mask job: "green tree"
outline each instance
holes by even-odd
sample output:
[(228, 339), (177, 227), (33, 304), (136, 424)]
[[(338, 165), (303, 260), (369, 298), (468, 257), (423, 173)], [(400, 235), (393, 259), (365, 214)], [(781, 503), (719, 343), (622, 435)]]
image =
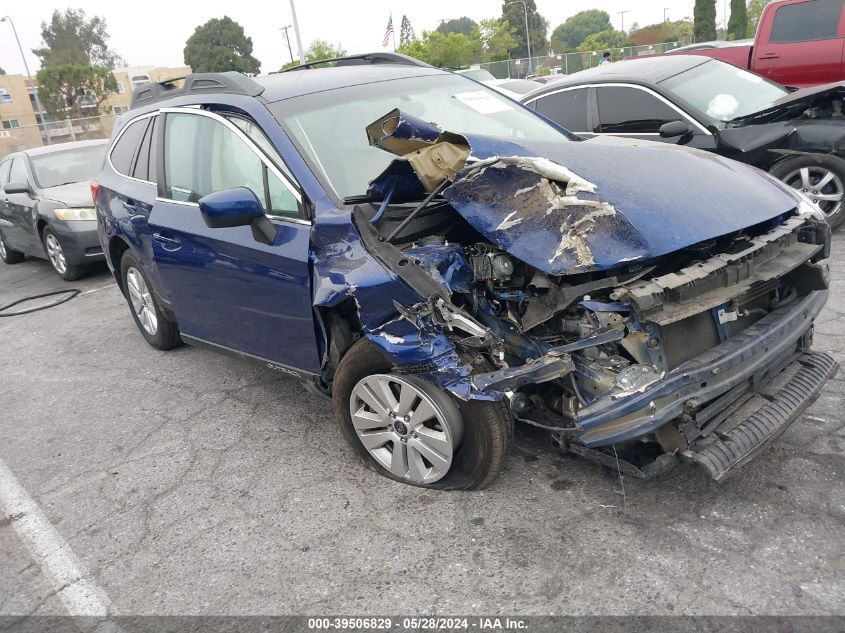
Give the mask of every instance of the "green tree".
[(88, 117), (94, 117), (101, 113), (102, 103), (112, 94), (117, 91), (117, 82), (112, 71), (108, 68), (79, 64), (61, 64), (40, 69), (37, 74), (39, 98), (49, 117), (53, 119), (77, 119), (85, 132), (88, 128)]
[[(304, 53), (306, 63), (316, 62), (318, 61), (337, 58), (345, 56), (348, 52), (339, 44), (335, 45), (325, 40), (317, 40), (312, 42), (308, 49)], [(300, 61), (298, 59), (284, 65), (281, 69), (284, 69), (300, 65)]]
[(685, 20), (677, 20), (648, 25), (637, 29), (632, 29), (628, 36), (628, 42), (635, 46), (682, 41), (689, 38), (693, 35), (693, 27), (692, 22)]
[(471, 36), (479, 40), (482, 61), (496, 61), (507, 59), (511, 49), (515, 48), (517, 44), (517, 39), (515, 35), (515, 29), (511, 27), (507, 20), (491, 18), (482, 20)]
[(730, 4), (731, 8), (730, 16), (727, 29), (727, 40), (733, 40), (743, 39), (747, 37), (748, 27), (748, 21), (746, 0), (731, 0)]
[(98, 16), (88, 19), (82, 9), (68, 9), (63, 13), (55, 9), (49, 23), (42, 22), (41, 27), (42, 47), (32, 50), (39, 59), (43, 68), (69, 64), (87, 66), (98, 66), (112, 69), (116, 66), (125, 64), (124, 60), (108, 47), (109, 37), (104, 19)]
[(754, 35), (755, 32), (763, 11), (764, 7), (768, 4), (769, 0), (748, 0), (747, 7), (748, 31), (749, 35)]
[(479, 58), (481, 51), (481, 41), (477, 38), (454, 32), (446, 34), (436, 31), (432, 32), (423, 32), (422, 37), (399, 47), (397, 51), (438, 67), (454, 68), (456, 69), (465, 67), (473, 63)]
[(251, 38), (246, 36), (242, 27), (227, 16), (215, 18), (196, 28), (187, 41), (184, 50), (184, 63), (189, 66), (196, 72), (214, 72), (235, 71), (255, 76), (260, 70), (260, 62), (252, 56), (253, 47)]
[(588, 36), (581, 44), (578, 48), (579, 51), (588, 51), (607, 50), (615, 48), (621, 48), (625, 44), (627, 37), (624, 32), (613, 29), (608, 29)]
[(401, 20), (400, 33), (400, 45), (413, 41), (416, 37), (414, 30), (407, 15), (403, 15)]
[(577, 48), (591, 35), (613, 29), (609, 14), (604, 11), (596, 9), (591, 9), (577, 13), (555, 28), (551, 37), (552, 48), (557, 52), (563, 52)]
[(695, 0), (694, 11), (694, 36), (696, 42), (703, 42), (712, 41), (717, 38), (716, 21), (716, 0)]
[(436, 32), (446, 35), (450, 33), (459, 33), (468, 37), (471, 35), (473, 28), (477, 28), (478, 24), (473, 20), (465, 16), (459, 18), (442, 21), (440, 25), (437, 27)]
[(548, 48), (547, 34), (549, 25), (548, 20), (539, 13), (536, 8), (535, 0), (526, 0), (526, 7), (520, 2), (508, 2), (502, 4), (502, 18), (514, 27), (514, 35), (517, 40), (517, 44), (510, 52), (513, 57), (526, 57), (528, 53), (525, 28), (525, 7), (527, 9), (528, 27), (532, 56), (544, 55)]

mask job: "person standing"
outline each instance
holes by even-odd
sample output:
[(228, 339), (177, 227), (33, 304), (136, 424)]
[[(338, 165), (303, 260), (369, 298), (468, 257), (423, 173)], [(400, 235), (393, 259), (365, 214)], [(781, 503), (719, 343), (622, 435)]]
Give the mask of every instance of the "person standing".
[(599, 63), (599, 65), (607, 64), (612, 62), (612, 55), (610, 51), (605, 51), (602, 56), (602, 58)]

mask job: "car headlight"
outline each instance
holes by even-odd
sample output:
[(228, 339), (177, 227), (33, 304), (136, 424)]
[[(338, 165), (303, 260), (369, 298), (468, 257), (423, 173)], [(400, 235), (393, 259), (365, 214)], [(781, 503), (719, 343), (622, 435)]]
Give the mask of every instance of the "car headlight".
[(94, 208), (63, 208), (59, 209), (55, 209), (54, 212), (55, 216), (60, 220), (68, 221), (87, 220), (96, 220), (96, 213)]
[(810, 215), (820, 222), (827, 224), (828, 222), (827, 217), (815, 203), (807, 196), (803, 192), (795, 191), (801, 200), (799, 203), (798, 210), (800, 214)]

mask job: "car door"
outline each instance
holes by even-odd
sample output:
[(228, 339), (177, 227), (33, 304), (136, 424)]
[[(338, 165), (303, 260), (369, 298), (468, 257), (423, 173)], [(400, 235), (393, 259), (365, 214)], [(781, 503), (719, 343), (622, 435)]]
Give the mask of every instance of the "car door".
[(779, 5), (774, 11), (768, 12), (759, 30), (759, 36), (753, 52), (752, 70), (767, 78), (787, 86), (803, 87), (833, 82), (843, 79), (843, 54), (845, 50), (845, 18), (843, 14), (843, 0), (794, 0)]
[[(309, 256), (310, 222), (304, 216), (301, 194), (270, 143), (254, 125), (250, 128), (207, 110), (179, 108), (162, 110), (164, 119), (160, 137), (162, 164), (159, 170), (159, 196), (149, 217), (154, 263), (184, 336), (300, 371), (317, 373), (319, 369), (315, 324), (311, 303)], [(197, 201), (205, 195), (239, 186), (249, 187), (256, 194), (278, 233), (270, 246), (255, 239), (250, 226), (208, 228), (203, 219)]]
[(34, 219), (37, 200), (33, 195), (34, 187), (31, 179), (28, 174), (23, 157), (12, 157), (8, 183), (25, 183), (31, 190), (27, 193), (20, 193), (6, 194), (6, 217), (10, 226), (4, 229), (4, 233), (7, 237), (7, 246), (28, 253), (40, 254), (44, 251), (36, 231)]
[(645, 139), (655, 141), (678, 143), (679, 137), (666, 138), (660, 137), (660, 127), (666, 123), (682, 120), (688, 123), (694, 131), (693, 136), (688, 144), (695, 147), (711, 149), (713, 145), (712, 135), (704, 127), (678, 107), (648, 88), (631, 84), (596, 85), (597, 127), (593, 130), (599, 134), (607, 134)]
[(531, 107), (544, 116), (574, 133), (585, 136), (593, 136), (593, 126), (589, 120), (590, 109), (588, 104), (590, 96), (590, 87), (571, 87), (546, 93), (526, 103)]
[(3, 186), (8, 182), (8, 178), (11, 166), (11, 159), (0, 161), (0, 230), (4, 230), (4, 233), (8, 233), (10, 223), (8, 209), (7, 194), (3, 190)]

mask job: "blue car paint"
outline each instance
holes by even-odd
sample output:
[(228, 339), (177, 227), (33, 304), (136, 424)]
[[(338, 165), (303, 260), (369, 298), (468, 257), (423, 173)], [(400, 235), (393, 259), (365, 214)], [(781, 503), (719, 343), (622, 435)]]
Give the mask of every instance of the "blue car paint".
[(209, 227), (228, 227), (241, 225), (264, 215), (264, 211), (258, 199), (253, 191), (246, 187), (237, 187), (212, 193), (200, 199), (198, 204), (204, 220)]
[[(228, 94), (205, 98), (183, 97), (170, 100), (167, 106), (212, 103), (246, 114), (259, 125), (279, 152), (310, 204), (311, 225), (283, 226), (273, 246), (257, 245), (248, 227), (208, 229), (197, 208), (156, 201), (156, 185), (129, 180), (104, 170), (97, 202), (104, 251), (112, 238), (126, 241), (166, 305), (183, 293), (197, 301), (175, 306), (181, 326), (199, 338), (286, 364), (310, 374), (319, 374), (325, 343), (311, 308), (328, 308), (353, 300), (358, 308), (362, 330), (399, 368), (425, 364), (420, 375), (461, 398), (501, 399), (504, 393), (474, 391), (469, 379), (472, 368), (462, 362), (454, 345), (439, 326), (427, 319), (415, 325), (399, 316), (394, 303), (409, 307), (425, 300), (366, 250), (348, 208), (336, 204), (261, 99)], [(598, 269), (619, 265), (619, 253), (645, 259), (748, 226), (756, 218), (768, 221), (796, 205), (780, 187), (766, 186), (746, 168), (731, 165), (715, 157), (680, 158), (674, 147), (670, 156), (653, 147), (639, 150), (634, 161), (630, 152), (615, 152), (611, 143), (518, 143), (501, 139), (467, 137), (476, 159), (497, 156), (543, 156), (577, 169), (579, 175), (597, 184), (597, 198), (612, 203), (621, 214), (619, 231), (605, 231), (590, 241)], [(485, 207), (459, 186), (451, 197), (457, 210), (483, 235), (541, 270), (564, 272), (566, 268), (543, 265), (539, 254), (555, 251), (560, 236), (526, 220), (525, 237), (497, 231), (508, 209), (503, 199)], [(410, 254), (438, 276), (448, 291), (465, 291), (468, 270), (453, 248), (414, 248)], [(405, 195), (425, 194), (412, 172), (396, 160), (395, 171), (373, 181), (373, 192), (403, 186)], [(168, 251), (166, 241), (154, 242), (151, 234), (170, 230), (181, 244), (177, 251)], [(396, 128), (402, 133), (430, 139), (434, 130), (415, 124)], [(612, 418), (614, 407), (632, 405), (606, 402), (593, 425)], [(529, 344), (523, 348), (526, 358), (539, 357), (546, 347)], [(483, 309), (480, 317), (493, 329), (501, 322)], [(715, 174), (717, 182), (700, 188), (697, 182)], [(647, 166), (656, 159), (664, 171)], [(146, 110), (132, 111), (132, 118)]]

